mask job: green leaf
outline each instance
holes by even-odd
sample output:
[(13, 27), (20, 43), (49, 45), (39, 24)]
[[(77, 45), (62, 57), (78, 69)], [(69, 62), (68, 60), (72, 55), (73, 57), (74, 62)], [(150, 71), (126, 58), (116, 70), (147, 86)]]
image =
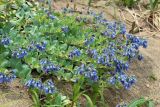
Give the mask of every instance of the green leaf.
[(79, 97), (83, 92), (80, 92), (80, 89), (83, 84), (84, 80), (84, 77), (81, 77), (78, 81), (78, 83), (74, 84), (73, 91), (73, 101), (77, 102), (75, 101), (77, 101)]
[(28, 65), (22, 65), (22, 69), (20, 70), (19, 70), (18, 74), (17, 74), (20, 78), (25, 79), (30, 75), (31, 71), (31, 70)]
[(66, 50), (68, 46), (67, 44), (62, 44), (60, 48), (62, 50)]
[(0, 67), (8, 67), (10, 63), (8, 60), (4, 59), (5, 60), (1, 60), (0, 63)]
[(32, 95), (31, 93), (34, 104), (34, 107), (40, 107), (41, 103), (40, 105), (40, 100), (38, 94), (35, 90), (31, 90)]
[(88, 95), (84, 94), (82, 94), (87, 100), (88, 104), (90, 105), (86, 107), (94, 107), (94, 105), (91, 99)]
[(155, 107), (154, 102), (151, 100), (149, 100), (148, 103), (148, 107)]
[(58, 94), (56, 97), (54, 104), (57, 105), (61, 105), (62, 101), (61, 96)]
[(132, 102), (132, 103), (127, 106), (129, 107), (136, 107), (144, 104), (144, 103), (147, 101), (143, 98), (136, 100)]

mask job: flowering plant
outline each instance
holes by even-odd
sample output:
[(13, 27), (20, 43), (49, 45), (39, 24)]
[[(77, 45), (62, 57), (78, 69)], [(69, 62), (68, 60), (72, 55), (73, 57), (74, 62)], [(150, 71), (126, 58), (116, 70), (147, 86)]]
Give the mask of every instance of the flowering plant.
[[(63, 14), (52, 11), (46, 8), (38, 8), (36, 3), (31, 3), (25, 0), (17, 2), (11, 0), (8, 4), (3, 0), (4, 5), (0, 15), (1, 20), (0, 25), (0, 60), (0, 67), (1, 71), (8, 69), (15, 69), (17, 77), (22, 79), (26, 87), (32, 90), (36, 90), (37, 93), (48, 96), (50, 96), (45, 99), (55, 96), (60, 96), (57, 98), (62, 98), (62, 95), (58, 95), (55, 93), (64, 93), (61, 88), (57, 88), (59, 83), (68, 84), (72, 86), (73, 90), (73, 94), (70, 98), (72, 103), (69, 105), (76, 105), (79, 96), (83, 93), (87, 93), (87, 90), (93, 90), (93, 98), (95, 95), (95, 102), (97, 97), (96, 96), (99, 90), (102, 91), (106, 87), (111, 87), (115, 86), (121, 88), (130, 89), (132, 85), (136, 82), (135, 76), (129, 76), (125, 73), (129, 68), (130, 61), (137, 58), (142, 61), (143, 57), (139, 52), (139, 47), (147, 48), (147, 41), (131, 34), (127, 33), (126, 26), (122, 22), (110, 21), (106, 20), (101, 13), (99, 14), (95, 13), (91, 11), (85, 17), (77, 16), (76, 14), (72, 16), (67, 16), (67, 9), (63, 9)], [(2, 80), (2, 78), (9, 78), (4, 75), (6, 74), (0, 74), (0, 83), (3, 83), (6, 79)], [(87, 25), (87, 16), (91, 16), (93, 21)], [(53, 102), (48, 99), (50, 102), (46, 104), (53, 104)], [(86, 94), (82, 94), (88, 99), (89, 99)], [(69, 102), (64, 104), (63, 105), (70, 103)]]

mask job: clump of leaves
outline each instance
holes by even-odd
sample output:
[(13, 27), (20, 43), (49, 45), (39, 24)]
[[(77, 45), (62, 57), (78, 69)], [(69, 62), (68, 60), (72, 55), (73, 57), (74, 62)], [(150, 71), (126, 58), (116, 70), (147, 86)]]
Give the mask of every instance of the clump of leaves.
[(123, 3), (122, 4), (130, 8), (134, 7), (140, 0), (120, 0), (118, 1)]
[(142, 106), (149, 107), (154, 107), (154, 102), (151, 100), (147, 100), (143, 98), (140, 98), (140, 99), (133, 101), (127, 106), (130, 107), (144, 107)]
[(151, 11), (154, 11), (158, 9), (158, 6), (160, 3), (158, 0), (149, 0), (149, 7)]
[(130, 102), (132, 103), (126, 104), (119, 104), (115, 107), (155, 107), (153, 100), (143, 98), (139, 98), (141, 99), (137, 99)]

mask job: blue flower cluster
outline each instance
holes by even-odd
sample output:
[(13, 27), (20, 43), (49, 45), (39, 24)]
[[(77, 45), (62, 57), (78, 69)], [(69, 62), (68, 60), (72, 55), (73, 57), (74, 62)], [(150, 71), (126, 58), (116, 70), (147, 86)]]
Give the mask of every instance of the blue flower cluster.
[(126, 70), (126, 72), (129, 68), (129, 63), (128, 62), (124, 62), (120, 60), (116, 59), (114, 59), (114, 63), (116, 68), (115, 71), (119, 73), (123, 72), (123, 70)]
[(12, 70), (12, 72), (8, 74), (7, 75), (1, 72), (0, 73), (0, 84), (3, 83), (7, 83), (13, 81), (16, 77), (14, 70)]
[[(135, 77), (133, 76), (129, 77), (123, 72), (126, 71), (129, 69), (129, 62), (131, 58), (138, 58), (138, 60), (142, 60), (143, 58), (143, 56), (139, 54), (139, 50), (138, 50), (140, 46), (143, 46), (143, 48), (146, 48), (148, 43), (147, 42), (147, 41), (138, 37), (134, 36), (131, 34), (127, 34), (126, 26), (124, 24), (116, 22), (110, 22), (102, 17), (102, 15), (96, 16), (96, 14), (92, 13), (92, 14), (95, 18), (97, 22), (98, 23), (104, 25), (106, 28), (107, 29), (103, 32), (101, 34), (108, 37), (113, 39), (114, 40), (117, 36), (117, 35), (121, 34), (126, 36), (126, 44), (123, 44), (124, 39), (123, 37), (116, 39), (116, 42), (110, 42), (108, 47), (105, 50), (104, 48), (101, 54), (98, 54), (94, 51), (88, 50), (87, 52), (89, 56), (95, 59), (97, 58), (97, 63), (100, 64), (111, 67), (115, 68), (115, 72), (111, 72), (111, 76), (110, 80), (109, 80), (111, 84), (115, 84), (117, 80), (123, 85), (125, 89), (129, 89), (136, 81)], [(124, 61), (117, 59), (117, 55), (127, 56), (129, 60)], [(96, 50), (95, 48), (94, 50)], [(97, 17), (99, 18), (96, 18)]]
[(47, 59), (42, 59), (41, 61), (40, 59), (40, 64), (43, 71), (46, 73), (56, 72), (60, 70), (60, 67), (55, 65), (51, 62), (46, 60)]
[(141, 38), (134, 36), (131, 34), (126, 34), (127, 39), (133, 44), (136, 44), (137, 46), (138, 47), (143, 46), (143, 48), (147, 48), (148, 44), (149, 43), (145, 40)]
[(117, 37), (116, 36), (116, 32), (114, 32), (110, 30), (107, 30), (101, 33), (101, 34), (108, 37), (113, 38)]
[(138, 48), (133, 45), (129, 46), (124, 46), (123, 51), (123, 56), (127, 56), (129, 59), (134, 58), (135, 58), (138, 53), (138, 50), (135, 48)]
[(47, 14), (50, 19), (55, 20), (57, 17), (53, 15), (52, 14), (49, 10), (45, 10), (45, 14), (46, 12)]
[(121, 82), (125, 89), (130, 89), (132, 85), (136, 82), (136, 80), (135, 76), (128, 77), (126, 74), (120, 74), (118, 78), (119, 81)]
[(34, 42), (30, 42), (32, 43), (26, 48), (28, 49), (20, 48), (16, 50), (12, 51), (12, 56), (16, 58), (21, 59), (28, 55), (28, 52), (32, 51), (37, 49), (37, 50), (42, 52), (43, 51), (46, 49), (47, 44), (48, 43), (44, 41), (40, 43), (36, 43), (36, 45)]
[[(138, 58), (138, 60), (142, 60), (143, 58), (143, 56), (139, 54), (139, 47), (141, 46), (145, 48), (147, 47), (147, 41), (138, 37), (134, 36), (131, 34), (127, 34), (126, 25), (120, 22), (111, 22), (107, 20), (104, 18), (103, 17), (102, 13), (98, 14), (97, 14), (93, 12), (88, 13), (95, 18), (96, 23), (104, 25), (106, 28), (106, 30), (102, 32), (101, 31), (101, 35), (111, 38), (116, 41), (112, 42), (107, 43), (109, 44), (106, 48), (102, 49), (101, 53), (99, 53), (95, 50), (97, 49), (87, 49), (87, 51), (86, 51), (89, 57), (93, 58), (98, 61), (96, 62), (99, 64), (114, 68), (114, 72), (111, 72), (111, 79), (109, 80), (111, 84), (115, 84), (116, 80), (116, 79), (123, 85), (125, 89), (129, 89), (135, 82), (136, 81), (135, 77), (129, 77), (126, 75), (125, 75), (124, 71), (127, 71), (129, 68), (129, 62), (131, 58)], [(117, 58), (117, 55), (124, 57), (128, 57), (128, 61), (127, 59), (124, 61)], [(126, 38), (120, 37), (122, 38), (116, 38), (119, 34), (126, 36)], [(90, 44), (90, 40), (86, 39), (85, 41), (85, 45), (88, 44), (86, 45)], [(95, 41), (91, 41), (91, 43), (93, 42)], [(124, 42), (125, 40), (126, 42), (126, 43)], [(95, 36), (94, 38), (96, 38)], [(117, 76), (119, 77), (116, 77)]]
[(25, 87), (26, 86), (29, 88), (35, 88), (41, 91), (42, 92), (44, 92), (46, 94), (54, 94), (55, 92), (55, 86), (53, 82), (51, 81), (53, 80), (48, 80), (44, 83), (43, 84), (41, 80), (31, 79), (29, 80), (25, 83)]
[(46, 48), (47, 42), (42, 42), (41, 44), (37, 43), (36, 45), (35, 43), (36, 48), (40, 51), (44, 51)]
[(74, 9), (72, 8), (68, 8), (64, 7), (63, 9), (62, 7), (62, 12), (66, 14), (67, 13), (73, 13), (74, 11)]
[(101, 35), (103, 35), (110, 38), (114, 38), (118, 35), (116, 34), (121, 34), (125, 35), (127, 31), (126, 28), (125, 24), (121, 23), (122, 22), (117, 22), (113, 21), (113, 22), (107, 20), (103, 17), (103, 13), (100, 13), (98, 14), (92, 11), (90, 11), (89, 14), (90, 15), (94, 17), (97, 24), (101, 24), (105, 26), (106, 28), (106, 30), (102, 32), (101, 31)]
[(128, 88), (129, 90), (134, 83), (135, 85), (136, 80), (135, 76), (132, 76), (130, 77), (123, 73), (117, 73), (119, 74), (112, 77), (109, 79), (109, 83), (113, 85), (117, 83), (115, 82), (120, 82), (123, 86), (124, 88), (128, 90)]
[(6, 37), (1, 39), (1, 44), (4, 45), (9, 45), (11, 40), (9, 39), (11, 38)]
[(69, 58), (71, 59), (76, 56), (80, 56), (81, 55), (81, 51), (79, 49), (75, 48), (74, 50), (69, 53)]
[(126, 26), (124, 24), (115, 22), (109, 22), (111, 23), (107, 23), (106, 26), (106, 30), (100, 34), (102, 34), (102, 35), (107, 37), (114, 38), (119, 34), (121, 34), (125, 35), (126, 33)]
[(114, 45), (111, 41), (110, 44), (107, 48), (102, 49), (102, 53), (101, 54), (97, 56), (97, 62), (98, 64), (102, 64), (102, 65), (111, 67), (113, 65), (112, 61), (113, 62), (116, 56), (116, 48), (114, 47), (115, 43)]
[(135, 58), (136, 57), (140, 60), (144, 59), (143, 58), (143, 56), (138, 54), (139, 52), (139, 50), (138, 50), (141, 45), (143, 48), (147, 48), (148, 44), (146, 40), (140, 38), (132, 35), (133, 34), (126, 34), (127, 40), (126, 46), (123, 46), (123, 56), (127, 56), (129, 59), (130, 61), (131, 58)]
[(139, 61), (143, 60), (143, 55), (138, 55), (138, 60), (141, 60)]
[(103, 19), (103, 13), (102, 12), (97, 14), (98, 13), (92, 12), (94, 11), (89, 11), (88, 13), (89, 15), (94, 17), (94, 19), (98, 22)]
[(95, 39), (95, 35), (92, 35), (92, 37), (88, 39), (85, 39), (84, 45), (88, 46), (89, 45), (93, 43)]
[(34, 44), (33, 40), (27, 48), (28, 51), (31, 51), (35, 50), (35, 42)]
[(86, 52), (89, 57), (96, 59), (98, 56), (97, 50), (95, 49), (88, 49)]
[(128, 107), (127, 104), (119, 104), (117, 105), (115, 106), (117, 107)]
[(24, 58), (28, 53), (26, 49), (19, 48), (18, 50), (12, 52), (12, 56), (19, 59)]
[(51, 94), (55, 93), (55, 86), (53, 82), (51, 81), (53, 80), (49, 80), (45, 82), (44, 86), (44, 90), (45, 94)]
[(98, 76), (97, 70), (95, 69), (93, 65), (89, 65), (87, 66), (84, 64), (82, 64), (82, 65), (78, 67), (76, 71), (76, 76), (78, 74), (79, 75), (83, 75), (87, 78), (91, 80), (96, 82), (97, 81), (99, 77)]
[(100, 34), (113, 38), (115, 38), (117, 34), (124, 34), (122, 35), (126, 34), (126, 30), (127, 32), (125, 24), (118, 22), (113, 21), (113, 22), (107, 20), (103, 17), (103, 13), (100, 13), (98, 14), (92, 11), (90, 11), (89, 14), (90, 15), (94, 17), (96, 22), (96, 23), (101, 24), (106, 26), (106, 30)]
[(98, 21), (99, 24), (106, 25), (110, 22), (109, 21), (105, 19), (102, 19)]
[(28, 51), (32, 51), (37, 49), (39, 51), (45, 51), (47, 44), (47, 43), (48, 42), (44, 41), (40, 43), (35, 43), (32, 41), (28, 47), (27, 49)]
[(68, 33), (69, 31), (69, 27), (68, 26), (65, 26), (61, 27), (61, 29), (64, 33)]
[(78, 22), (82, 22), (87, 24), (92, 22), (92, 20), (88, 18), (84, 17), (77, 16), (75, 20)]

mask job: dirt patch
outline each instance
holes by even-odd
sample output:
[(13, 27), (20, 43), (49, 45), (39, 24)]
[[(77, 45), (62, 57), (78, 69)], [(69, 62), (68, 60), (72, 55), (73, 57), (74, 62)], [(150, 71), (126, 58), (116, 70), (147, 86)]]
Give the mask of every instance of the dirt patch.
[(9, 84), (6, 85), (8, 86), (2, 86), (1, 84), (0, 89), (0, 107), (31, 107), (33, 103), (29, 96), (27, 92), (23, 87), (21, 83), (20, 85), (20, 82), (17, 78), (16, 80), (12, 82)]

